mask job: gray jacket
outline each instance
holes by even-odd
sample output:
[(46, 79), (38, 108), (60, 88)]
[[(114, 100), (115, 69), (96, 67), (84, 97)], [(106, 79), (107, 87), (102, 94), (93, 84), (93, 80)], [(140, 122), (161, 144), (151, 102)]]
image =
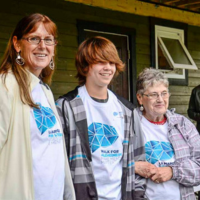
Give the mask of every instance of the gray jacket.
[[(61, 97), (57, 101), (57, 107), (63, 126), (65, 134), (66, 140), (66, 144), (68, 144), (69, 162), (73, 181), (75, 189), (76, 197), (79, 200), (97, 200), (98, 196), (94, 177), (91, 166), (92, 157), (89, 145), (88, 132), (88, 128), (86, 114), (85, 109), (83, 103), (81, 99), (78, 95), (78, 87), (76, 89)], [(122, 196), (122, 200), (142, 200), (146, 199), (144, 196), (144, 189), (143, 184), (145, 183), (145, 179), (135, 175), (134, 166), (134, 134), (132, 124), (133, 126), (133, 106), (131, 103), (120, 97), (118, 97), (119, 103), (122, 107), (123, 112), (125, 121), (124, 124), (124, 131), (123, 154), (123, 169), (121, 186)]]

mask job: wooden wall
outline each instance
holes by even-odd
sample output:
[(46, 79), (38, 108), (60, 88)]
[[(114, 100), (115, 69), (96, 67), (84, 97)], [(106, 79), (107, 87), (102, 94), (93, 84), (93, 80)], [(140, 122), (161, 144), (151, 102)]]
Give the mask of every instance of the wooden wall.
[(136, 29), (137, 33), (136, 43), (137, 57), (136, 55), (138, 69), (150, 66), (150, 46), (149, 37), (148, 18), (124, 13), (107, 10), (102, 9), (69, 2), (55, 3), (47, 3), (43, 5), (37, 0), (30, 3), (21, 0), (16, 4), (14, 0), (10, 2), (11, 6), (5, 8), (7, 9), (0, 8), (0, 55), (2, 57), (4, 51), (9, 37), (14, 27), (20, 18), (24, 16), (27, 13), (40, 12), (45, 14), (55, 21), (58, 27), (59, 35), (59, 43), (57, 47), (57, 52), (58, 58), (56, 63), (57, 69), (53, 79), (52, 89), (56, 98), (60, 95), (65, 93), (73, 89), (77, 85), (77, 81), (74, 77), (76, 73), (74, 62), (75, 54), (78, 46), (76, 20), (78, 19), (99, 22), (115, 25), (128, 27)]
[[(57, 24), (59, 33), (59, 43), (57, 47), (57, 56), (58, 56), (56, 64), (57, 68), (53, 80), (51, 87), (53, 91), (55, 98), (57, 98), (61, 95), (73, 89), (77, 85), (77, 81), (74, 77), (76, 73), (74, 62), (75, 55), (78, 45), (76, 21), (78, 19), (103, 23), (132, 28), (136, 29), (136, 52), (137, 74), (145, 67), (150, 67), (150, 40), (149, 21), (148, 17), (113, 11), (70, 2), (66, 2), (59, 0), (40, 1), (38, 0), (31, 1), (19, 0), (17, 2), (13, 0), (9, 0), (3, 3), (8, 5), (0, 6), (0, 57), (1, 59), (6, 47), (8, 39), (15, 25), (24, 15), (36, 12), (39, 12), (47, 15)], [(191, 71), (189, 74), (189, 86), (170, 86), (170, 88), (172, 95), (170, 102), (170, 107), (176, 107), (178, 112), (186, 115), (189, 98), (192, 88), (200, 83), (200, 71), (195, 72)], [(200, 66), (200, 45), (199, 41), (200, 27), (189, 26), (188, 31), (188, 48), (199, 68)]]
[(188, 26), (187, 41), (188, 46), (187, 46), (190, 53), (196, 64), (198, 68), (198, 70), (188, 70), (188, 86), (170, 86), (170, 91), (172, 92), (172, 96), (170, 98), (170, 107), (175, 107), (177, 112), (186, 116), (187, 116), (187, 111), (190, 97), (192, 89), (196, 86), (200, 84), (200, 37), (200, 27), (194, 26)]

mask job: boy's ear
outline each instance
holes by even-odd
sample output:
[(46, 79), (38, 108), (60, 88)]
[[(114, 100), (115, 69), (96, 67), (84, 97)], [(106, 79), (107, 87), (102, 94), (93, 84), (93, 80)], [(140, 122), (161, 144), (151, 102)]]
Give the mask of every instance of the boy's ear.
[(83, 69), (83, 70), (86, 75), (87, 76), (90, 71), (91, 67), (90, 65), (86, 67)]

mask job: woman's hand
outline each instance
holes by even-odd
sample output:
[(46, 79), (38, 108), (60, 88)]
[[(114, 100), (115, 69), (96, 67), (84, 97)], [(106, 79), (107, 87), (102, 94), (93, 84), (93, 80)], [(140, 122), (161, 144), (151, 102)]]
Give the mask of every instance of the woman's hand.
[(173, 172), (171, 167), (159, 167), (159, 168), (152, 164), (147, 162), (141, 161), (137, 161), (139, 162), (135, 162), (135, 173), (140, 175), (141, 176), (146, 178), (150, 178), (153, 182), (160, 183), (165, 182), (171, 179), (173, 175)]
[(151, 179), (153, 182), (160, 183), (165, 182), (171, 179), (173, 175), (173, 171), (171, 167), (161, 167), (157, 168), (157, 173), (152, 176)]
[(143, 177), (148, 178), (152, 177), (153, 175), (157, 174), (157, 172), (158, 168), (154, 165), (148, 162), (142, 161), (137, 161), (139, 162), (135, 162), (135, 173)]

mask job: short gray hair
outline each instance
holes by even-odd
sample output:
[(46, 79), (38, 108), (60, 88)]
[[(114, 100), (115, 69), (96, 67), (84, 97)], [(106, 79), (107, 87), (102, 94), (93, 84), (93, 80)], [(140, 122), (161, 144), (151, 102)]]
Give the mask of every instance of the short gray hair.
[(163, 83), (167, 88), (169, 85), (169, 84), (168, 80), (162, 72), (158, 70), (151, 68), (145, 68), (139, 75), (137, 79), (136, 88), (137, 95), (138, 94), (143, 94), (147, 88), (152, 86), (156, 83)]

